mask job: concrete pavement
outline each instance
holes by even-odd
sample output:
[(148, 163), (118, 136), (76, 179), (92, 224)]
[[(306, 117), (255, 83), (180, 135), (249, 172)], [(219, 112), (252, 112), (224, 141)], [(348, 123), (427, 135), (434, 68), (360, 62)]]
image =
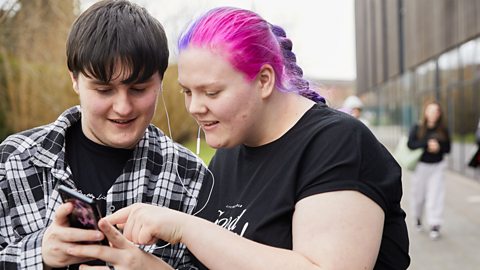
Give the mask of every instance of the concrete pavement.
[(410, 240), (410, 254), (412, 261), (409, 269), (414, 270), (480, 270), (480, 183), (456, 173), (449, 171), (446, 172), (446, 182), (447, 186), (444, 217), (445, 221), (441, 231), (442, 235), (438, 240), (432, 241), (428, 235), (428, 231), (417, 232), (414, 226), (413, 218), (409, 215), (409, 201), (410, 191), (409, 187), (411, 174), (409, 171), (403, 170), (403, 176), (404, 196), (402, 202), (402, 206), (407, 214), (407, 222)]
[[(428, 230), (417, 232), (415, 228), (413, 217), (409, 216), (410, 210), (409, 200), (410, 194), (410, 181), (411, 173), (407, 170), (403, 170), (403, 191), (402, 208), (407, 212), (407, 223), (410, 241), (410, 248), (411, 264), (408, 270), (480, 270), (480, 180), (466, 177), (451, 170), (446, 170), (446, 193), (444, 215), (444, 223), (441, 229), (441, 237), (434, 241), (429, 238)], [(394, 149), (401, 132), (391, 127), (377, 127), (372, 129), (373, 132), (382, 143), (390, 150)], [(479, 171), (472, 173), (472, 177), (480, 176), (480, 168)], [(455, 154), (447, 157), (450, 158), (456, 158)]]

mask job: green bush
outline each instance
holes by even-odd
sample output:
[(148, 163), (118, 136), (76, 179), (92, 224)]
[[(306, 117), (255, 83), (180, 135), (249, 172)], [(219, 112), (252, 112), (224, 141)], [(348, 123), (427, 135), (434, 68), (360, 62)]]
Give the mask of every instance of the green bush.
[[(208, 165), (216, 150), (215, 149), (208, 146), (204, 140), (201, 140), (199, 157)], [(182, 144), (183, 145), (190, 150), (195, 153), (196, 151), (196, 140), (190, 140)]]

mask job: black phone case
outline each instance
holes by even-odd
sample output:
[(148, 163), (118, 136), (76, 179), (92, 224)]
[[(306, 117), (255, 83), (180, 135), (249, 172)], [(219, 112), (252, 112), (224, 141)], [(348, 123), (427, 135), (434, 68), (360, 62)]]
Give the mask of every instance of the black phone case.
[[(90, 229), (99, 230), (97, 224), (101, 217), (101, 213), (94, 199), (86, 196), (74, 190), (63, 185), (58, 186), (58, 191), (62, 198), (63, 202), (70, 202), (73, 204), (74, 208), (71, 214), (68, 216), (70, 225), (72, 227), (84, 229)], [(108, 241), (105, 237), (100, 243), (104, 245), (108, 245)]]

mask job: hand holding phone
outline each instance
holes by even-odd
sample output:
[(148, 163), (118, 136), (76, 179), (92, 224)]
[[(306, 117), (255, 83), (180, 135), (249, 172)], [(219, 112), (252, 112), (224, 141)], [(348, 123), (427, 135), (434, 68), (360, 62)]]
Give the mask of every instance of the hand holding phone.
[[(74, 190), (63, 185), (59, 185), (58, 190), (64, 203), (69, 202), (73, 204), (73, 208), (72, 213), (68, 216), (70, 225), (72, 227), (84, 229), (90, 229), (99, 230), (98, 226), (98, 222), (102, 216), (98, 206), (96, 203), (95, 199), (86, 196)], [(108, 241), (105, 237), (100, 243), (104, 245), (108, 245)], [(85, 243), (92, 244), (91, 242), (87, 242)]]

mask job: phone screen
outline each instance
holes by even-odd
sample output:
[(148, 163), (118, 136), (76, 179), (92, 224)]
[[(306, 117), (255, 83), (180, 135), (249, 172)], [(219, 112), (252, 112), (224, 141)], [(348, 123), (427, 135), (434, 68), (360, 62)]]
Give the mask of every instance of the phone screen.
[[(98, 230), (98, 222), (101, 217), (101, 214), (97, 205), (95, 199), (86, 196), (72, 189), (62, 185), (60, 185), (58, 189), (64, 203), (69, 202), (73, 203), (73, 208), (72, 213), (68, 216), (70, 225), (72, 227), (84, 229), (91, 229)], [(100, 244), (108, 245), (108, 242), (105, 238)]]
[(98, 229), (97, 225), (98, 219), (94, 212), (92, 205), (86, 203), (78, 199), (72, 198), (67, 200), (67, 202), (71, 202), (74, 207), (69, 219), (70, 223), (70, 226), (78, 228), (91, 229)]

